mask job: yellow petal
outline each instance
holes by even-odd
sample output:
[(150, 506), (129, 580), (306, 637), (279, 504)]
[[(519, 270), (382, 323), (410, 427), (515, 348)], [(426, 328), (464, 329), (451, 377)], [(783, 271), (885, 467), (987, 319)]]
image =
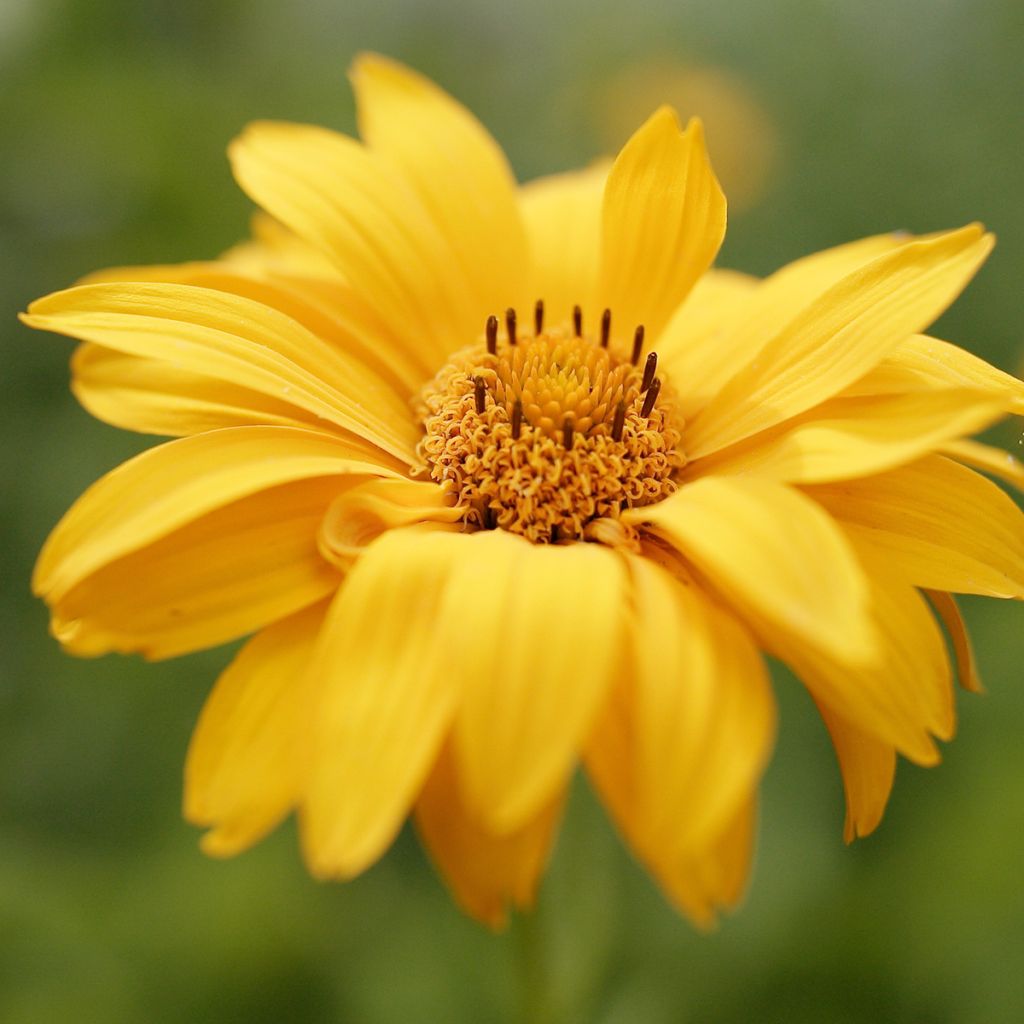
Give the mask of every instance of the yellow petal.
[(531, 270), (527, 294), (545, 300), (547, 320), (554, 324), (570, 322), (574, 305), (580, 305), (586, 324), (597, 325), (602, 310), (597, 300), (601, 223), (601, 205), (609, 165), (602, 162), (584, 170), (541, 178), (524, 185), (520, 191), (520, 207), (528, 238)]
[(711, 473), (719, 475), (753, 475), (793, 483), (815, 484), (837, 481), (879, 473), (927, 455), (951, 439), (983, 429), (1003, 416), (1003, 402), (989, 392), (944, 389), (911, 393), (833, 399), (782, 426), (690, 464), (687, 473), (693, 477)]
[(311, 664), (310, 679), (316, 690), (310, 741), (310, 770), (301, 810), (303, 845), (311, 872), (320, 877), (352, 877), (374, 862), (394, 838), (435, 761), (459, 697), (458, 680), (448, 664), (456, 658), (462, 626), (445, 597), (452, 571), (465, 564), (467, 536), (408, 529), (389, 531), (368, 548), (352, 570), (330, 608)]
[(846, 537), (819, 505), (790, 488), (766, 479), (707, 477), (686, 485), (663, 502), (627, 511), (622, 518), (634, 525), (646, 524), (649, 531), (667, 541), (719, 591), (742, 617), (764, 623), (842, 662), (864, 662), (874, 655), (874, 642), (865, 576)]
[(32, 581), (36, 593), (56, 601), (93, 572), (166, 537), (217, 510), (285, 484), (319, 478), (334, 478), (333, 488), (341, 490), (336, 478), (352, 475), (396, 475), (366, 459), (366, 447), (326, 434), (304, 429), (277, 427), (247, 427), (227, 429), (172, 441), (141, 453), (102, 478), (85, 492), (62, 519), (43, 546)]
[(925, 328), (954, 300), (992, 249), (992, 238), (973, 225), (935, 238), (909, 242), (893, 252), (883, 254), (824, 291), (773, 336), (753, 361), (743, 366), (689, 426), (686, 449), (693, 458), (716, 451), (799, 414), (829, 398), (865, 374), (910, 335)]
[(962, 463), (990, 474), (1010, 484), (1019, 490), (1024, 491), (1024, 462), (1005, 450), (975, 441), (965, 439), (947, 443), (942, 446), (942, 451)]
[(931, 456), (907, 466), (861, 480), (810, 488), (806, 492), (864, 543), (879, 552), (913, 584), (929, 589), (1024, 599), (1024, 514), (1000, 488), (969, 468), (939, 456)]
[(879, 255), (905, 244), (907, 238), (894, 233), (866, 238), (807, 256), (784, 266), (763, 281), (726, 271), (708, 272), (673, 317), (656, 344), (660, 360), (680, 387), (680, 414), (688, 420), (703, 407), (742, 366), (753, 360), (767, 342), (820, 293)]
[(708, 161), (701, 122), (694, 118), (681, 133), (676, 114), (664, 106), (639, 128), (617, 157), (606, 182), (602, 211), (600, 301), (612, 310), (613, 336), (628, 342), (637, 324), (643, 324), (653, 342), (696, 281), (711, 266), (725, 234), (726, 202)]
[(692, 583), (682, 584), (661, 567), (644, 558), (630, 557), (634, 612), (632, 658), (636, 772), (635, 809), (650, 847), (668, 858), (681, 858), (705, 847), (724, 829), (755, 790), (773, 744), (775, 729), (775, 708), (767, 674), (757, 649), (741, 626), (716, 607)]
[(742, 897), (752, 864), (757, 819), (756, 800), (750, 799), (738, 811), (711, 846), (680, 861), (652, 863), (652, 869), (667, 896), (699, 927), (709, 929), (714, 926), (719, 912), (736, 906)]
[(452, 246), (403, 175), (380, 156), (351, 139), (318, 127), (264, 122), (251, 125), (228, 149), (236, 179), (253, 200), (303, 239), (319, 248), (334, 262), (349, 285), (376, 309), (393, 337), (417, 342), (427, 363), (441, 365), (446, 354), (476, 338), (483, 330), (478, 299), (466, 287)]
[(505, 926), (508, 907), (524, 910), (532, 905), (538, 881), (547, 861), (554, 832), (560, 816), (563, 801), (561, 795), (514, 832), (499, 837), (488, 832), (470, 811), (461, 795), (453, 757), (447, 748), (442, 752), (416, 804), (416, 821), (419, 833), (458, 904), (473, 917), (495, 929)]
[(755, 802), (751, 794), (703, 847), (690, 846), (681, 853), (669, 844), (653, 844), (647, 816), (643, 814), (639, 796), (640, 735), (636, 722), (635, 679), (626, 676), (613, 685), (595, 723), (585, 751), (587, 771), (615, 823), (637, 858), (647, 866), (667, 896), (700, 927), (711, 927), (719, 910), (732, 906), (740, 899), (752, 856), (755, 820)]
[(86, 410), (99, 419), (123, 429), (164, 436), (179, 437), (229, 427), (252, 425), (272, 425), (310, 428), (309, 417), (287, 401), (158, 360), (133, 355), (85, 342), (77, 348), (72, 358), (72, 391)]
[(355, 61), (351, 74), (357, 101), (360, 132), (368, 147), (398, 167), (450, 245), (465, 291), (476, 300), (474, 329), (478, 332), (489, 314), (501, 311), (523, 298), (527, 265), (527, 242), (516, 199), (515, 180), (504, 154), (484, 128), (468, 111), (430, 81), (399, 63), (368, 53)]
[(896, 764), (896, 756), (894, 747), (855, 727), (819, 701), (818, 707), (832, 739), (840, 767), (846, 801), (846, 816), (844, 826), (844, 840), (848, 843), (859, 837), (865, 837), (875, 830), (882, 818), (893, 786)]
[(365, 481), (343, 491), (328, 509), (319, 532), (320, 551), (328, 561), (347, 571), (368, 545), (387, 530), (416, 525), (426, 528), (460, 530), (463, 510), (454, 506), (452, 498), (434, 482), (384, 478)]
[(169, 363), (174, 370), (186, 370), (252, 390), (294, 407), (296, 417), (319, 425), (323, 420), (367, 439), (408, 464), (415, 462), (416, 427), (406, 403), (391, 387), (356, 360), (324, 342), (290, 318), (258, 302), (215, 290), (175, 284), (130, 282), (81, 286), (37, 300), (22, 319), (29, 325), (89, 341), (122, 352)]
[(1000, 401), (1003, 412), (1024, 413), (1024, 382), (992, 366), (984, 360), (948, 342), (925, 335), (915, 335), (909, 338), (866, 375), (844, 391), (844, 395), (874, 395), (911, 392), (928, 389), (964, 388), (987, 392)]
[(951, 594), (940, 591), (927, 590), (926, 594), (946, 629), (953, 648), (959, 682), (965, 690), (975, 693), (984, 693), (984, 687), (981, 681), (968, 631), (955, 600)]
[(766, 649), (790, 665), (816, 699), (857, 728), (881, 742), (888, 743), (916, 763), (930, 766), (940, 759), (930, 734), (945, 740), (952, 736), (955, 726), (948, 660), (940, 631), (923, 598), (874, 551), (857, 542), (858, 558), (863, 562), (871, 587), (871, 606), (874, 617), (878, 651), (875, 664), (859, 666), (841, 664), (822, 655), (799, 638), (781, 632), (764, 630), (759, 638)]
[(625, 602), (623, 567), (614, 553), (596, 544), (534, 545), (501, 530), (470, 535), (465, 560), (449, 594), (461, 612), (461, 632), (448, 671), (462, 680), (464, 691), (453, 734), (459, 775), (464, 782), (467, 802), (488, 830), (501, 834), (516, 830), (564, 788), (578, 758), (595, 714), (620, 663)]
[(184, 816), (194, 824), (212, 827), (202, 840), (204, 851), (216, 856), (229, 856), (244, 850), (270, 831), (295, 805), (300, 792), (304, 760), (304, 727), (310, 711), (305, 678), (313, 646), (327, 608), (321, 603), (268, 627), (247, 643), (219, 678), (200, 715), (185, 760)]

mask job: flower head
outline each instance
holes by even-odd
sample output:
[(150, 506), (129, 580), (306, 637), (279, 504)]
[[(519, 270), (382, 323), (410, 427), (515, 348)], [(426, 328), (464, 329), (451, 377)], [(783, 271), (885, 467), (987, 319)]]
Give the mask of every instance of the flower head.
[(877, 236), (800, 260), (764, 280), (711, 268), (725, 230), (725, 202), (707, 159), (699, 121), (682, 130), (668, 108), (644, 123), (611, 164), (518, 187), (498, 147), (465, 109), (409, 69), (367, 56), (353, 70), (363, 143), (305, 125), (254, 124), (230, 149), (237, 180), (262, 209), (252, 240), (213, 262), (108, 271), (33, 304), (25, 322), (82, 340), (73, 362), (75, 394), (94, 415), (124, 428), (175, 437), (119, 467), (88, 490), (53, 531), (39, 559), (34, 586), (51, 606), (53, 633), (71, 653), (137, 652), (160, 659), (251, 635), (208, 698), (187, 756), (185, 812), (215, 856), (240, 852), (296, 810), (308, 865), (318, 877), (353, 877), (381, 856), (409, 814), (462, 907), (491, 924), (531, 899), (552, 842), (569, 780), (581, 762), (628, 843), (676, 904), (701, 923), (738, 899), (749, 864), (758, 783), (773, 743), (775, 710), (762, 653), (784, 659), (812, 692), (836, 747), (847, 791), (847, 839), (876, 827), (889, 794), (897, 754), (930, 765), (955, 728), (947, 631), (961, 682), (978, 688), (966, 633), (951, 593), (1024, 597), (1024, 519), (1014, 503), (976, 468), (1021, 483), (1024, 471), (1006, 455), (965, 437), (1024, 405), (1024, 385), (949, 343), (921, 334), (967, 284), (993, 244), (977, 225), (929, 237)]

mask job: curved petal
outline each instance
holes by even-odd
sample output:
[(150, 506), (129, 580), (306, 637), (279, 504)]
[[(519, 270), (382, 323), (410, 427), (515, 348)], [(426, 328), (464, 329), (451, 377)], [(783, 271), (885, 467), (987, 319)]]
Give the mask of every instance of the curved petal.
[(349, 285), (372, 305), (395, 338), (417, 343), (428, 365), (442, 365), (446, 354), (481, 335), (484, 327), (477, 298), (466, 288), (451, 244), (398, 170), (360, 144), (334, 132), (311, 126), (263, 122), (251, 125), (228, 149), (235, 175), (242, 188), (258, 204), (308, 242), (317, 246), (333, 260)]
[(709, 271), (672, 318), (658, 342), (659, 359), (680, 384), (680, 414), (687, 420), (704, 407), (734, 374), (752, 359), (798, 312), (829, 287), (878, 256), (904, 245), (908, 238), (899, 232), (869, 237), (806, 256), (782, 267), (763, 281), (728, 271)]
[(947, 443), (942, 447), (943, 452), (964, 464), (995, 476), (1021, 491), (1024, 491), (1024, 462), (1005, 450), (975, 441), (965, 439)]
[(191, 823), (212, 828), (201, 840), (204, 851), (215, 856), (231, 856), (251, 846), (278, 824), (297, 802), (301, 788), (305, 736), (303, 726), (309, 715), (309, 695), (305, 680), (313, 647), (327, 608), (321, 603), (264, 629), (244, 646), (218, 680), (204, 705), (190, 743), (185, 765), (184, 815)]
[(817, 484), (868, 476), (920, 459), (952, 439), (981, 430), (1002, 417), (1005, 403), (990, 392), (943, 389), (910, 393), (833, 399), (772, 431), (766, 431), (745, 442), (688, 464), (687, 475), (695, 478), (710, 473), (718, 475), (755, 475), (797, 484)]
[(421, 838), (459, 905), (469, 914), (494, 929), (502, 928), (506, 922), (508, 907), (524, 911), (532, 905), (538, 881), (547, 861), (554, 833), (561, 814), (563, 799), (561, 795), (512, 833), (497, 836), (487, 831), (467, 806), (461, 794), (454, 761), (449, 748), (444, 748), (416, 804), (416, 824)]
[(933, 616), (919, 593), (878, 554), (854, 540), (859, 558), (864, 564), (871, 586), (871, 603), (879, 653), (873, 665), (843, 665), (822, 655), (796, 636), (763, 630), (760, 637), (763, 647), (790, 665), (817, 701), (866, 734), (892, 746), (918, 764), (933, 765), (940, 759), (930, 734), (944, 740), (951, 737), (955, 727), (950, 668), (942, 637)]
[(33, 587), (52, 607), (54, 633), (76, 653), (95, 654), (109, 650), (140, 651), (150, 657), (162, 657), (227, 641), (312, 603), (336, 586), (337, 574), (316, 551), (316, 530), (333, 497), (353, 480), (392, 472), (366, 459), (359, 448), (331, 435), (289, 428), (247, 427), (213, 432), (171, 442), (137, 456), (93, 485), (66, 514), (45, 543), (34, 572)]
[(840, 766), (847, 808), (844, 826), (844, 840), (848, 843), (859, 837), (865, 837), (875, 830), (882, 819), (894, 782), (896, 766), (896, 753), (892, 746), (855, 727), (820, 702), (818, 708), (830, 734)]
[(609, 164), (602, 162), (580, 171), (543, 177), (524, 185), (519, 192), (520, 211), (526, 228), (530, 255), (528, 294), (545, 301), (546, 317), (553, 323), (570, 323), (574, 305), (580, 305), (586, 322), (596, 324), (601, 314), (597, 296), (601, 227), (601, 205)]
[(375, 861), (394, 838), (435, 762), (459, 697), (459, 682), (447, 663), (461, 625), (450, 604), (444, 604), (452, 574), (466, 562), (466, 536), (407, 529), (389, 531), (367, 548), (350, 573), (329, 610), (309, 671), (315, 691), (309, 751), (309, 772), (301, 809), (302, 842), (311, 872), (320, 877), (353, 877)]
[(945, 591), (1024, 599), (1024, 514), (1000, 488), (977, 473), (941, 456), (932, 456), (886, 473), (855, 481), (808, 488), (806, 492), (859, 539), (881, 553), (916, 586)]
[(936, 389), (962, 388), (986, 392), (1000, 401), (1003, 412), (1024, 414), (1024, 382), (951, 343), (925, 335), (913, 335), (867, 374), (844, 391), (843, 396), (882, 395)]
[(456, 655), (448, 669), (462, 681), (463, 695), (454, 728), (454, 751), (467, 802), (488, 830), (502, 835), (517, 829), (564, 788), (583, 747), (590, 725), (622, 658), (625, 593), (624, 570), (617, 556), (597, 544), (535, 545), (505, 531), (488, 531), (468, 536), (466, 560), (448, 596), (461, 611), (462, 620)]
[(463, 510), (454, 506), (450, 495), (434, 482), (387, 478), (363, 481), (341, 493), (327, 511), (319, 532), (319, 546), (324, 558), (346, 571), (372, 541), (388, 530), (416, 525), (426, 528), (460, 530)]
[(607, 179), (602, 208), (600, 302), (612, 310), (613, 336), (628, 345), (636, 325), (643, 324), (652, 343), (695, 283), (713, 262), (725, 234), (726, 202), (709, 163), (700, 120), (692, 119), (683, 133), (673, 110), (664, 106), (639, 128), (617, 156)]
[(952, 595), (946, 592), (927, 590), (926, 595), (943, 623), (953, 648), (960, 685), (970, 693), (983, 693), (984, 689), (977, 666), (969, 634), (956, 602)]
[(517, 204), (515, 179), (502, 151), (476, 119), (467, 110), (429, 80), (398, 63), (371, 53), (357, 58), (350, 75), (356, 95), (360, 133), (370, 149), (383, 156), (400, 170), (451, 246), (464, 290), (475, 300), (474, 328), (478, 331), (489, 315), (523, 300), (527, 262), (527, 240)]
[(115, 283), (82, 286), (53, 294), (33, 303), (23, 320), (31, 326), (53, 331), (129, 354), (169, 363), (173, 371), (184, 370), (229, 383), (232, 388), (245, 388), (293, 406), (297, 418), (319, 426), (325, 421), (370, 441), (407, 464), (413, 464), (418, 435), (409, 407), (392, 388), (355, 359), (327, 344), (298, 323), (263, 304), (215, 290), (184, 285), (157, 283)]
[(925, 328), (957, 297), (991, 250), (994, 241), (975, 224), (936, 238), (912, 241), (871, 261), (820, 294), (762, 347), (757, 358), (740, 369), (689, 426), (686, 445), (691, 458), (706, 455), (773, 426), (828, 399), (865, 374), (909, 336)]
[(750, 800), (766, 764), (774, 740), (776, 712), (768, 677), (758, 650), (741, 626), (709, 601), (691, 582), (685, 585), (649, 559), (630, 556), (628, 562), (633, 584), (632, 679), (631, 693), (635, 767), (634, 812), (645, 835), (645, 844), (667, 859), (683, 859), (711, 843)]
[(625, 511), (622, 519), (665, 539), (719, 591), (743, 618), (796, 637), (831, 658), (852, 664), (872, 659), (875, 645), (865, 575), (844, 534), (817, 504), (791, 488), (764, 479), (708, 477), (686, 485), (661, 503)]

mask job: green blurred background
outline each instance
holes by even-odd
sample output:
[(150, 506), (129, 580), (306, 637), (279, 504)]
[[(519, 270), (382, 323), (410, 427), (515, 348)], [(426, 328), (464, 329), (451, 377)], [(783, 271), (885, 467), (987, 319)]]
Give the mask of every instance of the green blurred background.
[[(346, 886), (314, 884), (303, 871), (290, 825), (235, 862), (206, 860), (179, 814), (181, 766), (192, 723), (227, 650), (152, 666), (135, 659), (70, 660), (47, 635), (45, 610), (27, 595), (31, 563), (47, 531), (87, 483), (148, 442), (90, 421), (66, 391), (68, 343), (20, 329), (13, 317), (31, 299), (102, 265), (211, 257), (245, 233), (249, 206), (230, 180), (223, 148), (250, 118), (309, 120), (352, 131), (354, 110), (343, 72), (356, 50), (372, 47), (410, 62), (462, 97), (495, 132), (522, 178), (578, 165), (613, 148), (663, 98), (706, 117), (712, 154), (735, 201), (721, 264), (761, 273), (812, 250), (892, 227), (926, 231), (982, 218), (1001, 238), (993, 260), (936, 331), (1011, 369), (1021, 358), (1020, 278), (1024, 259), (1024, 205), (1021, 201), (1024, 7), (1019, 0), (686, 2), (395, 0), (381, 4), (327, 0), (0, 0), (0, 302), (3, 312), (3, 655), (0, 673), (0, 1022), (519, 1021), (525, 983), (539, 990), (537, 1012), (548, 1021), (1018, 1022), (1024, 1019), (1024, 696), (1018, 682), (1024, 647), (1021, 609), (995, 602), (965, 601), (989, 695), (962, 700), (960, 735), (937, 770), (900, 766), (896, 792), (880, 832), (848, 849), (841, 844), (842, 795), (830, 748), (808, 698), (780, 673), (781, 736), (765, 786), (758, 859), (747, 904), (713, 935), (700, 935), (668, 908), (619, 843), (584, 784), (579, 784), (533, 921), (496, 937), (460, 916), (409, 834), (366, 876)], [(995, 435), (1016, 452), (1019, 422)]]

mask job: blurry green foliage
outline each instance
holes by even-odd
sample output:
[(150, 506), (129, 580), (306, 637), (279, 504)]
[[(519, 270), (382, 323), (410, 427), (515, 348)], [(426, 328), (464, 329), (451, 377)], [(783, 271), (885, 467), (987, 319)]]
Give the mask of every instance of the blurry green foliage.
[[(747, 906), (712, 936), (698, 935), (665, 905), (580, 784), (541, 896), (539, 917), (496, 937), (467, 922), (451, 904), (410, 835), (366, 876), (347, 886), (318, 886), (303, 873), (290, 826), (233, 863), (205, 860), (178, 814), (181, 762), (193, 720), (227, 651), (149, 667), (136, 659), (69, 660), (46, 635), (45, 610), (27, 596), (32, 560), (48, 529), (88, 482), (148, 442), (91, 422), (66, 392), (67, 344), (19, 329), (13, 315), (31, 299), (101, 265), (211, 257), (245, 232), (248, 204), (229, 180), (223, 146), (251, 118), (314, 120), (351, 132), (354, 118), (343, 70), (357, 49), (376, 48), (414, 64), (465, 100), (495, 132), (523, 178), (580, 164), (598, 154), (604, 134), (594, 107), (621, 69), (656, 59), (722, 69), (743, 83), (771, 121), (779, 153), (758, 205), (733, 217), (721, 263), (760, 273), (814, 249), (891, 227), (928, 230), (984, 219), (1002, 238), (993, 260), (937, 330), (1010, 369), (1020, 358), (1024, 209), (1021, 199), (1024, 6), (1017, 0), (916, 0), (898, 5), (857, 2), (688, 2), (393, 0), (386, 4), (309, 0), (7, 0), (0, 3), (0, 308), (3, 312), (3, 650), (0, 697), (0, 1021), (50, 1022), (515, 1021), (525, 1014), (520, 946), (538, 941), (547, 970), (531, 1000), (536, 1019), (585, 1022), (770, 1021), (1011, 1023), (1024, 1019), (1024, 694), (1018, 686), (1024, 639), (1019, 608), (967, 602), (990, 695), (962, 700), (961, 734), (938, 770), (901, 766), (895, 796), (880, 833), (846, 851), (841, 845), (841, 790), (826, 737), (801, 689), (781, 674), (782, 732), (765, 788), (759, 858)], [(1019, 424), (997, 436), (1015, 448)]]

